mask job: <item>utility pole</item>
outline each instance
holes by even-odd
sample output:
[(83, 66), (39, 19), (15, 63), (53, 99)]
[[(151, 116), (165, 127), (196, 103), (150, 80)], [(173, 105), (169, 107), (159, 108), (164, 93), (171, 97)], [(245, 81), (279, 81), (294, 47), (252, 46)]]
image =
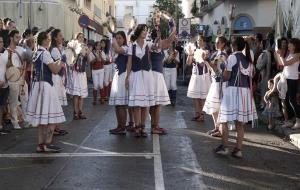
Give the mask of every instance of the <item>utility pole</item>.
[(29, 28), (32, 29), (32, 0), (30, 0), (29, 11)]

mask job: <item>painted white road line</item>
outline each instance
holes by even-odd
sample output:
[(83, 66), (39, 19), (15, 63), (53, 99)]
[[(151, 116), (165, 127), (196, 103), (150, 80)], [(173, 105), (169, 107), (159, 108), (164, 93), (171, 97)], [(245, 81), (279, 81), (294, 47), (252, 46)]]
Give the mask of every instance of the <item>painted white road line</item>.
[(15, 154), (0, 154), (0, 158), (48, 158), (67, 157), (65, 158), (71, 157), (69, 158), (76, 157), (144, 157), (148, 159), (150, 157), (152, 158), (159, 155), (152, 153), (105, 153), (95, 152), (91, 152), (89, 153), (48, 153), (40, 154), (42, 153)]
[[(110, 111), (110, 110), (114, 108), (110, 107), (107, 111), (103, 118), (90, 132), (83, 140), (73, 153), (77, 153), (80, 149), (92, 135), (97, 129), (101, 127), (101, 123), (104, 123), (108, 121), (106, 120), (113, 120), (112, 117), (113, 117)], [(49, 181), (43, 188), (43, 189), (47, 189), (48, 188), (53, 184), (55, 180), (62, 172), (68, 164), (72, 156), (70, 156), (65, 162), (65, 163), (58, 171)]]
[[(204, 183), (202, 176), (203, 175), (197, 175), (202, 173), (202, 170), (198, 163), (199, 163), (197, 159), (196, 155), (192, 148), (191, 143), (192, 145), (191, 140), (189, 137), (185, 136), (179, 138), (181, 142), (181, 143), (180, 147), (182, 148), (182, 152), (187, 156), (190, 158), (188, 158), (189, 162), (187, 163), (188, 165), (188, 167), (183, 167), (186, 168), (190, 168), (190, 171), (193, 171), (193, 173), (197, 174), (192, 177), (193, 183), (193, 184), (197, 184), (198, 187), (196, 187), (200, 190), (208, 189)], [(177, 127), (182, 129), (186, 129), (187, 127), (186, 123), (182, 115), (183, 111), (177, 111), (176, 114)]]
[[(93, 151), (97, 152), (106, 153), (114, 153), (116, 152), (112, 152), (98, 149), (88, 147), (84, 146), (82, 146), (75, 144), (63, 141), (60, 141), (61, 143), (67, 145), (80, 148), (80, 149)], [(106, 130), (105, 132), (107, 132)]]
[(164, 180), (163, 173), (162, 162), (160, 149), (159, 136), (160, 135), (154, 134), (153, 135), (153, 144), (154, 162), (154, 168), (155, 186), (155, 190), (165, 190)]

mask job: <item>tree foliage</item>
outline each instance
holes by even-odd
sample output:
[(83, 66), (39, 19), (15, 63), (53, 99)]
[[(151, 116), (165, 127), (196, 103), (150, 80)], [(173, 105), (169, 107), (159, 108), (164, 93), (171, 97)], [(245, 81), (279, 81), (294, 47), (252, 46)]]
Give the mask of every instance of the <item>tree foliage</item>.
[[(156, 0), (154, 6), (155, 9), (156, 7), (160, 10), (162, 10), (166, 11), (172, 15), (176, 22), (178, 29), (179, 18), (180, 18), (184, 17), (184, 13), (183, 15), (181, 7), (178, 3), (178, 0)], [(161, 26), (160, 28), (162, 36), (162, 38), (166, 38), (164, 37), (168, 36), (168, 24), (166, 20), (161, 19), (160, 26)], [(152, 20), (153, 13), (149, 15), (151, 22), (152, 23), (148, 23), (150, 29), (152, 30), (154, 27)]]

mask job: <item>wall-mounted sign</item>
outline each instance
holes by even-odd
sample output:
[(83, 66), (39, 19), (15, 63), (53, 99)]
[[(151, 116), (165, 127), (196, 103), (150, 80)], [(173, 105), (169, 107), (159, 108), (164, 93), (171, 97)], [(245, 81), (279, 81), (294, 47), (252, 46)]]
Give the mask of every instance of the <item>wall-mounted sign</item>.
[(87, 28), (90, 23), (90, 20), (88, 16), (86, 15), (81, 15), (78, 20), (78, 24), (82, 27), (85, 28)]

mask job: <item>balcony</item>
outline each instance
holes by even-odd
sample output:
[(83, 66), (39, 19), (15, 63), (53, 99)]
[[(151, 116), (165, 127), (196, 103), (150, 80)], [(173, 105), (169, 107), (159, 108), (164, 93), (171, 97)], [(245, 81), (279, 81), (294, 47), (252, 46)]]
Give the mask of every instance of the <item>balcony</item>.
[(194, 16), (198, 17), (202, 17), (217, 7), (225, 1), (226, 0), (201, 0), (200, 3), (200, 12)]

